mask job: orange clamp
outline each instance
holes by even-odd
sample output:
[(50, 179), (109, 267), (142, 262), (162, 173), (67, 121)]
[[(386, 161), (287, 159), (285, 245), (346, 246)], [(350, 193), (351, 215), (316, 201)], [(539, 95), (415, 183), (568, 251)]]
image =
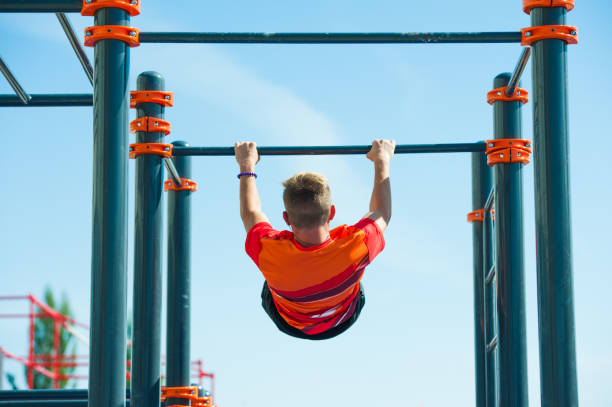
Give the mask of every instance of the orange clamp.
[(102, 8), (119, 8), (124, 10), (131, 16), (135, 16), (140, 14), (140, 0), (83, 0), (81, 15), (86, 16), (94, 16), (96, 11)]
[(176, 398), (192, 400), (196, 400), (198, 397), (198, 390), (197, 386), (189, 386), (185, 387), (161, 387), (161, 401), (164, 402), (169, 398)]
[(130, 132), (135, 133), (139, 131), (144, 132), (152, 133), (153, 132), (162, 132), (167, 136), (170, 132), (171, 127), (169, 122), (161, 119), (147, 116), (143, 116), (134, 120), (130, 124)]
[(484, 219), (484, 209), (478, 209), (467, 214), (467, 220), (470, 224), (471, 223), (478, 221), (482, 222)]
[(567, 12), (571, 11), (574, 7), (575, 0), (523, 0), (523, 10), (525, 13), (530, 14), (531, 10), (539, 7), (543, 8), (554, 7), (562, 7), (566, 8)]
[(172, 144), (154, 143), (137, 143), (133, 144), (130, 144), (129, 158), (135, 158), (141, 155), (156, 155), (168, 158), (172, 157)]
[(135, 47), (140, 45), (139, 38), (139, 30), (135, 28), (131, 27), (112, 25), (105, 25), (101, 26), (94, 26), (85, 28), (85, 36), (84, 45), (86, 46), (93, 47), (98, 40), (111, 39), (123, 41), (131, 47)]
[(159, 104), (166, 107), (173, 107), (173, 93), (165, 91), (130, 91), (130, 108), (135, 108), (138, 104), (147, 102)]
[(174, 181), (169, 179), (164, 182), (164, 190), (166, 191), (170, 190), (175, 191), (181, 191), (186, 190), (194, 192), (197, 191), (197, 182), (187, 179), (181, 178), (181, 186), (177, 186)]
[(534, 42), (546, 39), (559, 39), (564, 41), (568, 44), (578, 44), (577, 28), (573, 26), (559, 25), (545, 25), (543, 26), (539, 26), (529, 27), (521, 29), (522, 36), (521, 45), (526, 46), (531, 46)]
[(528, 97), (529, 95), (527, 91), (523, 89), (517, 87), (514, 91), (513, 96), (506, 96), (505, 93), (508, 87), (504, 86), (496, 89), (494, 89), (487, 93), (487, 102), (492, 105), (495, 101), (519, 101), (526, 105), (529, 99)]
[(528, 164), (530, 161), (530, 155), (532, 151), (530, 141), (521, 139), (497, 139), (493, 140), (488, 140), (486, 150), (487, 160), (489, 167), (499, 163), (503, 163), (512, 164), (517, 163)]

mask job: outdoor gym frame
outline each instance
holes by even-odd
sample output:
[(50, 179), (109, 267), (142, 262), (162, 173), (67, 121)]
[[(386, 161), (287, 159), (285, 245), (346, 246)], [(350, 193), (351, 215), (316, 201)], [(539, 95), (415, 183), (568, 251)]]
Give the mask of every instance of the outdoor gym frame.
[[(531, 28), (562, 27), (568, 29), (566, 36), (543, 36), (527, 44), (532, 50), (535, 191), (541, 395), (542, 407), (578, 406), (577, 392), (568, 152), (567, 58), (568, 37), (576, 32), (566, 25), (566, 15), (573, 7), (573, 0), (524, 0), (524, 10), (531, 15)], [(94, 106), (92, 268), (89, 406), (125, 406), (127, 233), (128, 99), (129, 46), (118, 38), (95, 41), (93, 95), (28, 95), (3, 62), (0, 67), (18, 96), (0, 94), (0, 106)], [(474, 210), (482, 210), (482, 218), (473, 223), (476, 381), (477, 406), (527, 406), (527, 399), (522, 206), (522, 163), (496, 164), (493, 172), (487, 164), (485, 142), (449, 145), (397, 146), (397, 153), (472, 152)], [(139, 407), (159, 404), (159, 335), (161, 271), (161, 219), (162, 157), (144, 154), (137, 158), (134, 331), (131, 405)], [(139, 33), (140, 42), (343, 44), (388, 43), (422, 44), (443, 43), (523, 43), (531, 31), (481, 33)], [(182, 333), (167, 340), (174, 348), (168, 351), (168, 384), (185, 386), (184, 366), (189, 350), (189, 293), (189, 191), (172, 191), (169, 200), (169, 268), (171, 272), (168, 321), (174, 317), (172, 331)], [(83, 6), (98, 0), (4, 0), (0, 5), (0, 12), (80, 12)], [(520, 139), (520, 100), (494, 101), (495, 139)], [(232, 148), (189, 147), (183, 143), (174, 143), (173, 171), (187, 177), (191, 168), (187, 155), (232, 155)], [(261, 147), (259, 153), (274, 155), (301, 154), (363, 154), (368, 146), (336, 147)], [(95, 26), (129, 26), (130, 15), (116, 3), (136, 3), (140, 1), (116, 0), (95, 11)], [(512, 77), (506, 73), (495, 77), (494, 88), (508, 85), (508, 94), (512, 96), (530, 52), (524, 51)], [(139, 77), (138, 90), (163, 90), (163, 78), (150, 72)], [(138, 106), (138, 116), (163, 117), (163, 108), (148, 102)], [(139, 143), (161, 139), (161, 133), (137, 132)], [(87, 67), (78, 46), (73, 46), (87, 74)], [(494, 224), (488, 211), (495, 207)]]

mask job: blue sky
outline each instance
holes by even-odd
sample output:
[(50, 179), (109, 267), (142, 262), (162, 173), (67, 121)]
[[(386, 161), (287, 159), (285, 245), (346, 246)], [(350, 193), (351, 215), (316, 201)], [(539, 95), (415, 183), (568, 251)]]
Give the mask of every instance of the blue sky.
[[(194, 158), (193, 178), (200, 186), (193, 199), (192, 293), (192, 355), (217, 375), (217, 400), (220, 406), (349, 406), (368, 400), (379, 406), (474, 406), (472, 250), (472, 227), (464, 220), (471, 207), (470, 156), (458, 155), (396, 155), (391, 168), (394, 214), (386, 236), (387, 248), (368, 269), (363, 280), (368, 301), (358, 323), (346, 333), (330, 341), (312, 343), (290, 338), (277, 331), (258, 303), (263, 278), (244, 252), (244, 233), (238, 210), (237, 166), (232, 158)], [(373, 138), (394, 138), (399, 144), (469, 142), (492, 138), (492, 109), (484, 100), (496, 74), (512, 70), (521, 51), (518, 44), (439, 45), (144, 45), (131, 51), (130, 85), (133, 90), (138, 73), (153, 69), (165, 76), (167, 89), (174, 92), (175, 106), (166, 110), (166, 117), (173, 125), (169, 140), (185, 139), (194, 145), (228, 146), (237, 140), (253, 140), (262, 145), (316, 145), (369, 144)], [(91, 231), (92, 113), (90, 108), (4, 108), (0, 110), (5, 142), (0, 171), (3, 175), (0, 209), (0, 259), (1, 295), (35, 294), (40, 297), (46, 284), (69, 297), (79, 321), (89, 321)], [(610, 256), (612, 165), (608, 154), (611, 81), (607, 73), (612, 62), (607, 27), (612, 5), (604, 0), (578, 1), (567, 22), (579, 27), (580, 44), (569, 48), (570, 173), (579, 401), (586, 406), (611, 406), (612, 327), (608, 315), (611, 309), (612, 263)], [(516, 31), (531, 24), (519, 1), (492, 2), (487, 0), (422, 2), (304, 1), (169, 2), (144, 1), (142, 14), (131, 21), (143, 31), (387, 32), (436, 31)], [(87, 93), (92, 90), (54, 15), (0, 15), (0, 54), (30, 93)], [(363, 157), (264, 157), (256, 169), (263, 207), (275, 226), (282, 227), (281, 182), (301, 169), (327, 174), (338, 213), (334, 225), (356, 222), (367, 210), (372, 178), (371, 164)], [(533, 165), (523, 168), (526, 294), (530, 404), (539, 405)], [(13, 353), (26, 354), (27, 322), (0, 320), (0, 345)], [(130, 165), (129, 281), (133, 272), (133, 161)], [(523, 137), (532, 139), (532, 104), (523, 108)], [(70, 13), (69, 18), (80, 36), (93, 19)], [(27, 311), (25, 304), (0, 303), (0, 313)], [(22, 367), (6, 361), (4, 370), (15, 373), (23, 384)], [(531, 64), (524, 74), (522, 87), (531, 92)], [(0, 79), (0, 94), (13, 93), (6, 80)], [(127, 304), (131, 310), (131, 285)]]

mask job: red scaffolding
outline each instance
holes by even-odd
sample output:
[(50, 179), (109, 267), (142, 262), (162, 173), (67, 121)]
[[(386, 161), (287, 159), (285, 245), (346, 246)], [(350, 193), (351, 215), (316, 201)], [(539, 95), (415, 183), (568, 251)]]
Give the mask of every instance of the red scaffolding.
[[(62, 327), (82, 343), (88, 344), (88, 339), (79, 333), (76, 328), (89, 330), (89, 326), (61, 313), (29, 294), (22, 296), (0, 296), (0, 301), (29, 301), (29, 313), (16, 313), (0, 314), (0, 319), (24, 318), (29, 320), (28, 349), (28, 356), (19, 356), (4, 349), (0, 345), (0, 354), (8, 359), (14, 360), (24, 365), (27, 370), (27, 384), (29, 389), (34, 389), (34, 371), (49, 378), (53, 381), (53, 388), (58, 389), (60, 381), (69, 380), (82, 380), (87, 379), (88, 375), (62, 374), (59, 369), (67, 367), (84, 367), (88, 366), (89, 359), (88, 355), (63, 355), (59, 353), (60, 341), (60, 331)], [(36, 319), (44, 319), (53, 319), (54, 338), (52, 354), (36, 354), (34, 345), (35, 325)], [(204, 377), (210, 380), (210, 389), (211, 397), (214, 401), (215, 381), (215, 374), (204, 371), (202, 360), (191, 361), (192, 378), (198, 380), (199, 386), (203, 386)], [(131, 361), (127, 361), (126, 379), (130, 378), (129, 366)], [(128, 341), (128, 346), (132, 345)]]

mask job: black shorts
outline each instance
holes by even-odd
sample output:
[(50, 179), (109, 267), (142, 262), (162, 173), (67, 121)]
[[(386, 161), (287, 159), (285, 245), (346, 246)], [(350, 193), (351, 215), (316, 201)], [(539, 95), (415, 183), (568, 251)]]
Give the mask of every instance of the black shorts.
[(319, 340), (330, 339), (342, 333), (352, 326), (356, 322), (365, 303), (365, 298), (362, 285), (360, 285), (360, 290), (358, 296), (357, 304), (353, 315), (347, 320), (341, 324), (326, 331), (313, 335), (309, 335), (294, 327), (287, 323), (278, 312), (272, 298), (272, 294), (268, 287), (267, 282), (264, 283), (261, 295), (262, 302), (262, 306), (271, 319), (275, 323), (279, 330), (291, 336), (304, 339)]

